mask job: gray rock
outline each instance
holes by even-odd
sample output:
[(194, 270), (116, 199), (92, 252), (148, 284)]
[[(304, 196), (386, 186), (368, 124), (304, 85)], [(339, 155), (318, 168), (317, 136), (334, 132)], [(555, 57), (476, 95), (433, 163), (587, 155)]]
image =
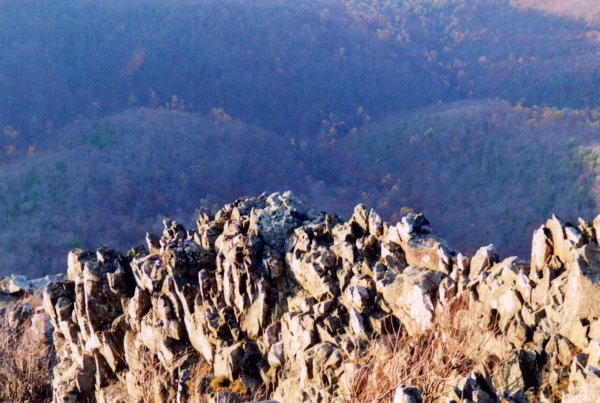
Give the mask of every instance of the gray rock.
[(393, 403), (422, 403), (423, 399), (422, 392), (418, 388), (408, 387), (398, 387), (395, 391)]
[(33, 287), (31, 283), (25, 276), (19, 275), (11, 275), (8, 280), (6, 291), (11, 294), (15, 294), (24, 292), (32, 290)]
[[(103, 246), (94, 252), (79, 249), (69, 252), (66, 279), (56, 277), (29, 281), (16, 277), (12, 284), (21, 291), (45, 285), (43, 306), (48, 316), (21, 306), (20, 315), (12, 314), (15, 322), (32, 319), (36, 337), (48, 339), (50, 332), (58, 361), (53, 374), (53, 393), (56, 401), (119, 400), (125, 390), (135, 402), (142, 400), (143, 368), (159, 369), (163, 400), (185, 401), (193, 386), (191, 364), (203, 357), (211, 375), (243, 383), (253, 394), (263, 384), (270, 396), (286, 402), (343, 401), (366, 349), (377, 340), (390, 342), (399, 330), (411, 336), (427, 335), (444, 309), (458, 308), (481, 319), (480, 334), (466, 336), (486, 340), (481, 361), (497, 362), (504, 380), (495, 379), (499, 394), (485, 369), (474, 367), (471, 376), (449, 378), (454, 393), (447, 399), (486, 402), (524, 402), (529, 394), (539, 391), (565, 397), (579, 397), (594, 384), (600, 365), (600, 247), (596, 242), (600, 226), (580, 220), (578, 227), (563, 225), (555, 216), (533, 234), (531, 266), (510, 257), (501, 262), (492, 245), (479, 249), (472, 258), (455, 253), (433, 233), (425, 217), (412, 213), (393, 226), (382, 221), (375, 211), (357, 206), (348, 222), (310, 209), (289, 193), (237, 199), (212, 216), (205, 212), (198, 217), (196, 231), (188, 231), (175, 221), (165, 220), (161, 237), (148, 235), (147, 246), (126, 257)], [(428, 398), (414, 388), (391, 389), (397, 402), (418, 402)], [(221, 390), (210, 398), (217, 401), (239, 400), (241, 396)], [(15, 298), (5, 291), (0, 294), (11, 305)], [(441, 337), (454, 337), (446, 329)]]

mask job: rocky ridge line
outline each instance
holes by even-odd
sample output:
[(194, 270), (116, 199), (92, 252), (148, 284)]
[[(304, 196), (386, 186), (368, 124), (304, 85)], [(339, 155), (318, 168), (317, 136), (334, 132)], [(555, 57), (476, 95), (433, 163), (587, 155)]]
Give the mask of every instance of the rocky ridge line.
[[(217, 401), (242, 401), (262, 386), (271, 398), (284, 402), (345, 401), (355, 368), (352, 362), (374, 339), (399, 330), (418, 335), (430, 327), (439, 309), (459, 295), (481, 309), (490, 337), (486, 354), (502, 360), (506, 378), (496, 390), (485, 368), (457, 380), (448, 401), (522, 402), (558, 396), (575, 401), (600, 380), (600, 216), (591, 224), (581, 219), (576, 227), (553, 217), (533, 235), (531, 264), (508, 258), (501, 261), (493, 246), (483, 247), (471, 258), (457, 254), (432, 232), (426, 219), (420, 214), (404, 216), (399, 224), (384, 223), (375, 212), (358, 205), (349, 221), (309, 209), (289, 193), (239, 199), (212, 216), (202, 213), (193, 232), (175, 222), (166, 220), (162, 237), (148, 234), (146, 246), (134, 248), (126, 256), (104, 247), (94, 252), (74, 249), (68, 256), (67, 280), (49, 283), (44, 292), (44, 306), (54, 328), (53, 343), (60, 361), (54, 370), (53, 394), (55, 402), (97, 401), (102, 402), (143, 401), (143, 379), (136, 378), (142, 350), (150, 353), (164, 370), (163, 401), (187, 402), (201, 390)], [(242, 382), (245, 392), (238, 393), (210, 390), (213, 377)], [(193, 383), (195, 364), (205, 359), (213, 376)], [(419, 399), (398, 389), (397, 400)]]

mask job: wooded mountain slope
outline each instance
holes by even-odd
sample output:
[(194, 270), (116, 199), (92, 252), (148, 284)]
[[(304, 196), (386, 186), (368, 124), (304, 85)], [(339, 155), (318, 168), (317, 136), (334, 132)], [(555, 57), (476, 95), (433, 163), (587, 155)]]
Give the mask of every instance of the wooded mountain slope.
[(18, 270), (31, 275), (62, 269), (65, 250), (76, 246), (93, 247), (104, 242), (118, 248), (142, 241), (146, 229), (158, 224), (166, 213), (188, 223), (190, 212), (250, 194), (290, 189), (309, 202), (345, 216), (358, 201), (375, 207), (388, 219), (414, 208), (435, 219), (444, 238), (464, 251), (491, 240), (505, 253), (524, 254), (530, 231), (552, 211), (573, 220), (594, 215), (600, 202), (599, 124), (600, 120), (600, 36), (593, 23), (552, 14), (507, 0), (320, 0), (316, 1), (176, 0), (87, 1), (83, 0), (27, 0), (0, 2), (0, 250), (4, 262), (0, 274)]
[(330, 134), (322, 134), (317, 144), (275, 134), (234, 120), (218, 111), (206, 116), (176, 110), (141, 108), (70, 126), (60, 136), (60, 147), (5, 162), (0, 174), (0, 252), (5, 259), (0, 273), (7, 274), (18, 270), (31, 275), (62, 271), (66, 250), (106, 243), (120, 249), (143, 241), (147, 228), (158, 228), (166, 216), (188, 224), (195, 218), (189, 212), (209, 209), (239, 195), (289, 189), (332, 212), (349, 215), (354, 204), (361, 202), (378, 209), (385, 218), (397, 219), (413, 207), (436, 220), (440, 232), (452, 245), (468, 251), (481, 245), (481, 239), (495, 243), (501, 252), (525, 255), (531, 231), (552, 211), (574, 221), (580, 215), (589, 218), (598, 208), (599, 199), (593, 192), (598, 156), (593, 150), (600, 136), (597, 120), (579, 111), (515, 108), (504, 102), (471, 101), (433, 106), (366, 124), (349, 136), (332, 143)]

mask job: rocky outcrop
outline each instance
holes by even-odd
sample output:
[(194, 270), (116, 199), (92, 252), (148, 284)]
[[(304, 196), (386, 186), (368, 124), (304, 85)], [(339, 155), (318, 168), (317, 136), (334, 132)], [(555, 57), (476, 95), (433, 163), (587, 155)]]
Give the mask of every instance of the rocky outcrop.
[(5, 278), (0, 278), (0, 312), (4, 312), (7, 307), (11, 307), (16, 303), (20, 302), (31, 294), (39, 293), (51, 282), (57, 282), (65, 280), (65, 274), (58, 274), (56, 275), (48, 275), (44, 277), (30, 280), (22, 275), (12, 275)]
[[(54, 371), (53, 391), (55, 402), (96, 401), (145, 401), (147, 384), (142, 375), (149, 364), (160, 369), (160, 393), (163, 400), (192, 401), (194, 396), (207, 395), (216, 401), (247, 401), (259, 391), (280, 402), (348, 401), (356, 361), (371, 341), (399, 331), (418, 336), (432, 327), (440, 309), (459, 296), (483, 312), (483, 332), (487, 332), (486, 355), (489, 362), (500, 362), (497, 380), (483, 367), (456, 382), (448, 397), (457, 401), (524, 401), (538, 399), (581, 399), (600, 379), (600, 250), (597, 227), (582, 220), (575, 227), (554, 217), (534, 233), (531, 264), (511, 258), (501, 260), (492, 245), (480, 249), (472, 258), (455, 253), (433, 233), (423, 215), (409, 214), (396, 224), (384, 223), (375, 212), (358, 205), (349, 221), (309, 209), (289, 193), (239, 199), (214, 215), (202, 213), (193, 232), (173, 221), (165, 221), (162, 236), (147, 235), (147, 245), (134, 248), (124, 255), (103, 247), (94, 252), (74, 249), (68, 256), (67, 280), (49, 283), (44, 291), (44, 306), (54, 328), (53, 339), (59, 362)], [(421, 401), (427, 395), (407, 384), (395, 391), (396, 401)], [(199, 378), (202, 362), (209, 370)]]

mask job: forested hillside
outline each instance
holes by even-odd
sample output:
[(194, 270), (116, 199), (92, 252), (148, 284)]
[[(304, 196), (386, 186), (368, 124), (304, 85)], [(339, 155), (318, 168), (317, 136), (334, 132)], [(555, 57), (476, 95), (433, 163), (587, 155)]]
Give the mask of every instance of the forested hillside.
[[(3, 274), (23, 266), (30, 275), (45, 273), (63, 265), (65, 250), (99, 244), (128, 245), (142, 242), (149, 227), (159, 232), (164, 218), (173, 218), (190, 226), (194, 221), (193, 211), (211, 210), (225, 200), (259, 190), (293, 189), (300, 197), (348, 217), (356, 203), (374, 207), (387, 219), (396, 220), (413, 209), (425, 211), (451, 245), (470, 252), (484, 240), (495, 243), (502, 253), (525, 255), (531, 231), (553, 212), (575, 221), (578, 215), (589, 217), (597, 211), (600, 200), (591, 190), (598, 188), (600, 153), (593, 151), (600, 143), (600, 121), (575, 110), (526, 109), (495, 101), (465, 101), (406, 112), (366, 125), (340, 141), (315, 146), (234, 120), (217, 110), (207, 116), (162, 108), (138, 108), (93, 121), (74, 124), (60, 134), (60, 148), (4, 164), (0, 180), (0, 253), (4, 258)], [(498, 229), (497, 222), (503, 222), (502, 233)], [(600, 120), (600, 111), (593, 114)]]
[(297, 1), (270, 0), (265, 2), (172, 0), (94, 1), (23, 1), (0, 4), (0, 95), (0, 123), (25, 134), (63, 125), (79, 115), (99, 116), (131, 106), (172, 105), (205, 113), (214, 107), (223, 107), (229, 113), (249, 123), (280, 132), (312, 134), (322, 118), (334, 113), (349, 120), (360, 105), (373, 117), (435, 102), (466, 98), (497, 97), (515, 102), (577, 107), (596, 106), (598, 78), (597, 42), (586, 38), (589, 29), (581, 23), (532, 12), (521, 12), (503, 0), (390, 1), (386, 2), (339, 0)]
[[(525, 257), (529, 233), (553, 213), (576, 222), (577, 216), (588, 217), (597, 212), (600, 201), (598, 192), (591, 191), (598, 178), (599, 153), (591, 148), (600, 142), (599, 111), (587, 113), (565, 109), (512, 107), (504, 102), (465, 101), (444, 105), (439, 105), (386, 118), (347, 138), (345, 145), (353, 151), (344, 153), (363, 156), (353, 164), (353, 172), (371, 171), (375, 165), (385, 176), (379, 177), (381, 188), (377, 195), (366, 199), (388, 215), (399, 214), (397, 206), (407, 206), (427, 212), (454, 245), (467, 250), (483, 239), (494, 244), (504, 251)], [(502, 223), (503, 231), (498, 231), (497, 223)]]
[[(68, 248), (106, 243), (118, 248), (143, 241), (145, 229), (158, 226), (166, 215), (190, 223), (189, 211), (211, 207), (243, 195), (291, 189), (306, 201), (344, 215), (359, 201), (377, 208), (386, 218), (395, 219), (413, 208), (432, 218), (445, 239), (465, 250), (493, 241), (503, 253), (525, 253), (531, 230), (554, 211), (572, 220), (598, 212), (600, 200), (600, 58), (600, 36), (592, 20), (582, 18), (570, 8), (514, 0), (419, 0), (407, 1), (329, 0), (307, 1), (189, 0), (74, 1), (25, 0), (0, 3), (0, 253), (4, 259), (0, 274), (16, 271), (40, 274), (61, 269)], [(499, 220), (506, 232), (495, 233)]]

